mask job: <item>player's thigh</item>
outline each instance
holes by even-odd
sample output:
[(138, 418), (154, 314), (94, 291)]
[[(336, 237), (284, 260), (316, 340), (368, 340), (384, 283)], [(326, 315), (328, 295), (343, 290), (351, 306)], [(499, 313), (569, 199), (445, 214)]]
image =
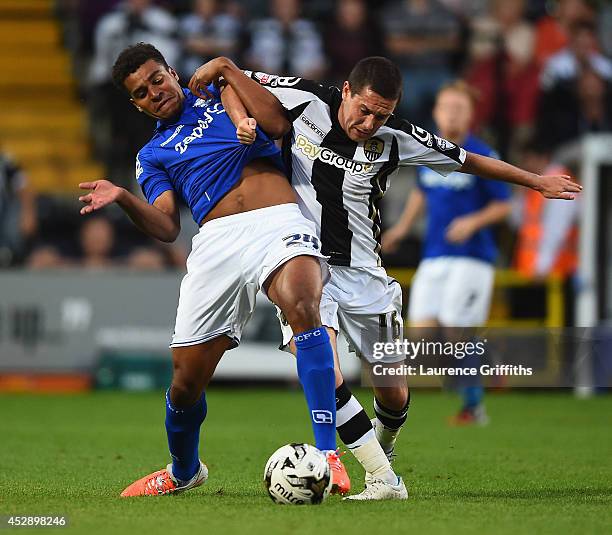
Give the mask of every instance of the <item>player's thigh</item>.
[(267, 280), (264, 288), (267, 295), (283, 312), (287, 321), (291, 324), (291, 317), (300, 312), (314, 313), (319, 317), (319, 307), (323, 283), (322, 284), (321, 265), (319, 259), (312, 256), (300, 255), (288, 260), (275, 270)]
[(405, 353), (398, 344), (403, 338), (403, 322), (401, 312), (402, 305), (400, 284), (393, 284), (387, 287), (388, 296), (387, 305), (383, 308), (374, 305), (371, 310), (363, 313), (357, 313), (339, 308), (338, 317), (340, 329), (347, 339), (350, 351), (354, 352), (360, 359), (371, 364), (389, 363), (402, 361), (405, 357)]
[(400, 313), (394, 311), (375, 315), (341, 315), (341, 329), (349, 341), (349, 348), (360, 358), (364, 374), (373, 388), (378, 399), (388, 407), (400, 409), (404, 407), (408, 393), (406, 377), (400, 373), (390, 372), (391, 368), (400, 368), (405, 361), (406, 355), (401, 343), (403, 336)]
[(424, 259), (419, 265), (412, 282), (410, 290), (410, 297), (408, 309), (408, 318), (411, 325), (433, 326), (440, 314), (443, 289), (448, 270), (447, 263), (448, 258), (443, 257), (438, 258)]
[(238, 215), (211, 221), (204, 225), (193, 239), (192, 249), (187, 260), (187, 271), (181, 283), (174, 331), (171, 347), (176, 348), (204, 343), (225, 334), (234, 340), (234, 345), (238, 345), (244, 326), (253, 312), (257, 290), (257, 280), (249, 280), (241, 262), (244, 245), (252, 238), (248, 221), (242, 221)]
[(340, 308), (338, 314), (340, 328), (349, 342), (349, 347), (361, 359), (364, 372), (373, 388), (378, 399), (387, 407), (401, 409), (405, 406), (408, 394), (408, 388), (405, 375), (398, 373), (389, 373), (389, 369), (400, 369), (406, 357), (403, 347), (402, 292), (399, 284), (391, 282), (387, 286), (385, 299), (374, 301), (374, 303), (387, 303), (382, 310), (374, 304), (369, 314), (358, 314), (349, 312)]
[(303, 330), (320, 325), (318, 309), (323, 283), (329, 277), (326, 261), (320, 250), (320, 242), (316, 235), (316, 229), (313, 223), (306, 219), (295, 204), (272, 206), (266, 209), (269, 219), (265, 231), (265, 248), (254, 267), (259, 284), (269, 299), (281, 309), (294, 330), (298, 329)]
[(494, 282), (494, 269), (492, 265), (480, 260), (468, 258), (455, 258), (452, 262), (444, 288), (444, 293), (441, 305), (440, 322), (445, 327), (476, 327), (484, 324), (488, 318)]

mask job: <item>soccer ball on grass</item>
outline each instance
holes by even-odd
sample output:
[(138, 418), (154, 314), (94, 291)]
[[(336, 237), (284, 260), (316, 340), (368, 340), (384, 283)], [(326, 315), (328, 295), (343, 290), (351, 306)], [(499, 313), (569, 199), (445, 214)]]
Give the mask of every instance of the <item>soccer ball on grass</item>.
[(320, 504), (328, 496), (332, 486), (332, 480), (331, 471), (325, 454), (313, 446), (307, 444), (293, 443), (281, 447), (272, 454), (266, 464), (264, 472), (264, 483), (270, 497), (275, 503), (300, 505), (309, 504)]

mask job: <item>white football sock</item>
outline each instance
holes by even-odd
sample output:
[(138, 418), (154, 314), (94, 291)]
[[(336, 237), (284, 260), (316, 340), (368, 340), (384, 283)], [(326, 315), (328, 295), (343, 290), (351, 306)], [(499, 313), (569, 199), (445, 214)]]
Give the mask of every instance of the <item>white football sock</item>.
[(397, 429), (390, 429), (384, 426), (384, 424), (376, 417), (375, 433), (377, 439), (385, 453), (391, 452), (394, 448), (397, 438), (401, 431), (401, 427)]
[(398, 478), (394, 472), (386, 455), (378, 441), (375, 437), (373, 437), (363, 444), (350, 450), (357, 460), (372, 477), (393, 485), (397, 484)]

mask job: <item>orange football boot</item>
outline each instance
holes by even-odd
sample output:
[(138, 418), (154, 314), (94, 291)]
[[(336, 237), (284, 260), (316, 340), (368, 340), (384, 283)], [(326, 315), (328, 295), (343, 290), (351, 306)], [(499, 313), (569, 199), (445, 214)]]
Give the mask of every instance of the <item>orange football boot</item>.
[(157, 471), (138, 480), (131, 484), (121, 493), (121, 497), (148, 496), (156, 496), (169, 494), (184, 491), (202, 485), (208, 477), (208, 468), (200, 461), (200, 468), (194, 477), (187, 482), (181, 484), (173, 477), (171, 469), (172, 465), (171, 463), (164, 469)]
[(449, 425), (456, 427), (471, 426), (486, 426), (489, 422), (489, 418), (483, 406), (480, 405), (474, 408), (464, 408), (457, 414), (448, 419)]
[(337, 449), (336, 451), (331, 451), (327, 453), (327, 459), (331, 470), (332, 478), (332, 485), (331, 494), (338, 494), (345, 495), (350, 491), (351, 487), (350, 479), (346, 470), (340, 458), (345, 453), (339, 453)]

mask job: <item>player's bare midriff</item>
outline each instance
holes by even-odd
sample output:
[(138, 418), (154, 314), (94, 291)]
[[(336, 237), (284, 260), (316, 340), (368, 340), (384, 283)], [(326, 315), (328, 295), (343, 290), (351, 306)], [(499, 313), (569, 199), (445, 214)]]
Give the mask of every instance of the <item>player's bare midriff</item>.
[(297, 203), (297, 198), (287, 178), (268, 160), (263, 158), (254, 160), (245, 166), (239, 181), (217, 204), (202, 221), (200, 226), (211, 220), (266, 207), (289, 203)]

